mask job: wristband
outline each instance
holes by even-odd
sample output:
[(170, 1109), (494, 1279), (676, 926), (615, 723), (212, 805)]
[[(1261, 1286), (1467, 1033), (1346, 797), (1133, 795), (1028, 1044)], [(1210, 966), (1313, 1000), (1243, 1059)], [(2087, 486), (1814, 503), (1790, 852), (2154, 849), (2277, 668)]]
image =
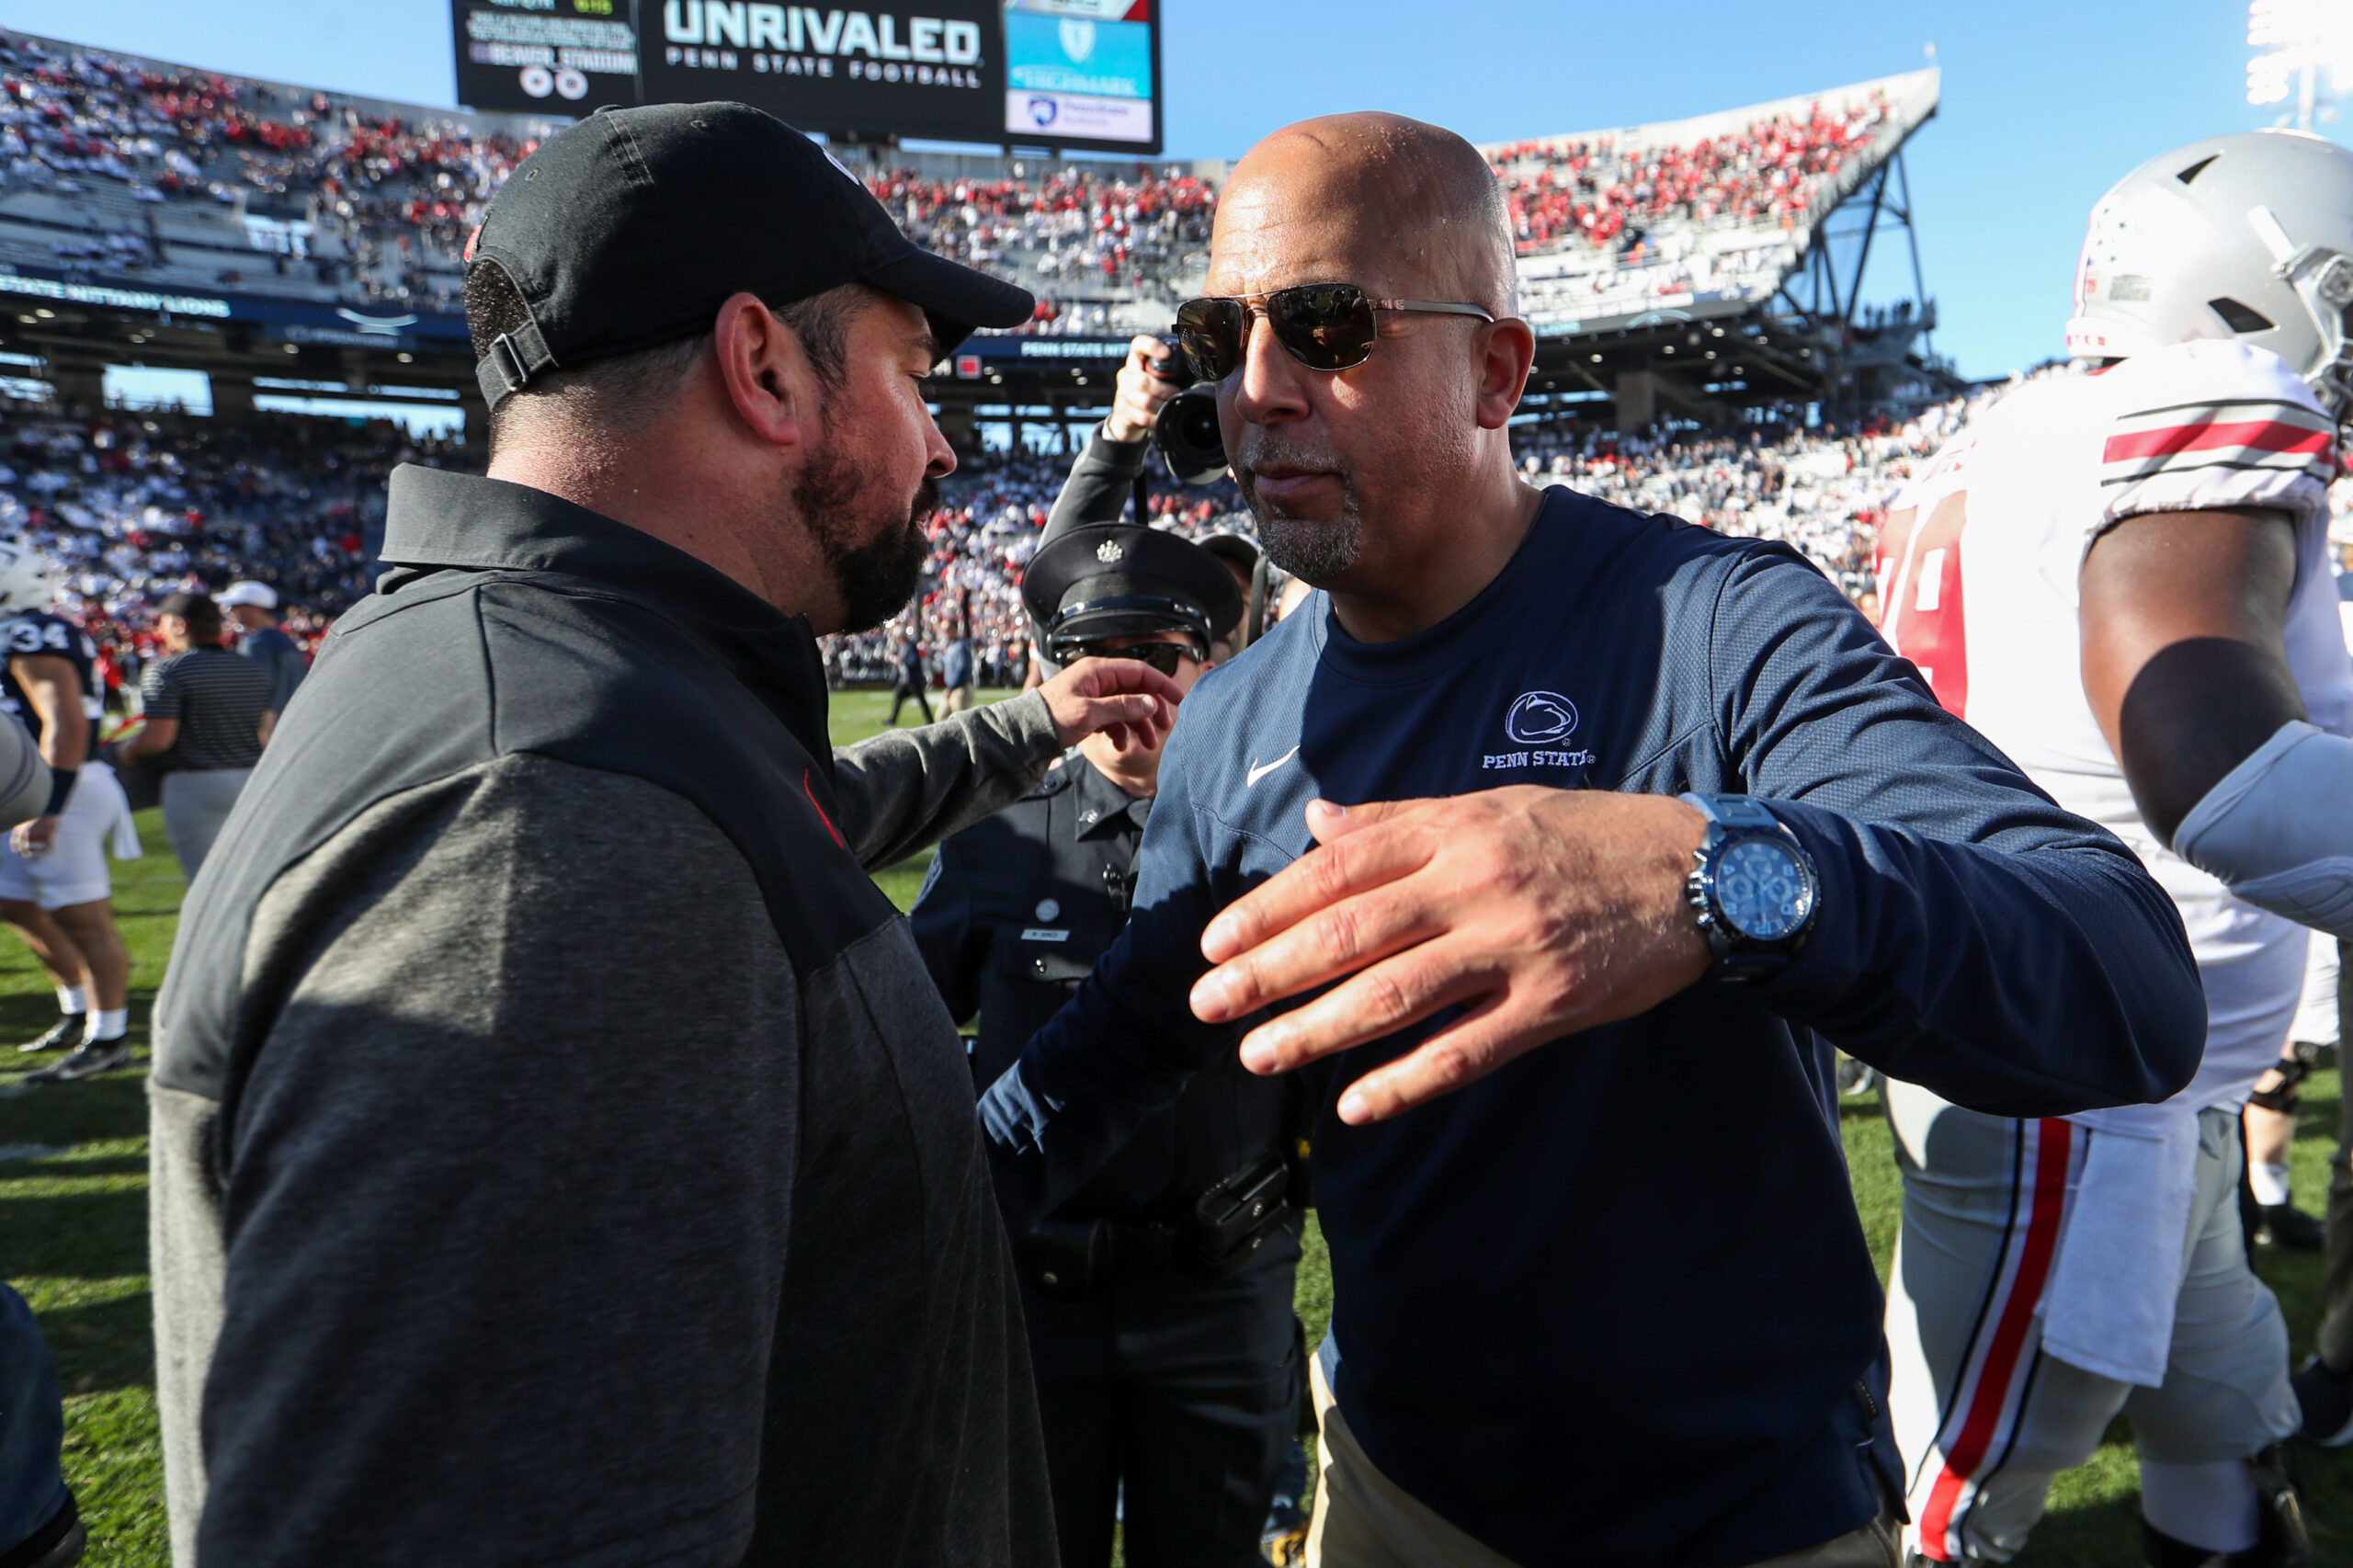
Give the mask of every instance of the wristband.
[(53, 816), (61, 813), (74, 786), (78, 774), (78, 769), (51, 768), (52, 783), (48, 801), (40, 815)]

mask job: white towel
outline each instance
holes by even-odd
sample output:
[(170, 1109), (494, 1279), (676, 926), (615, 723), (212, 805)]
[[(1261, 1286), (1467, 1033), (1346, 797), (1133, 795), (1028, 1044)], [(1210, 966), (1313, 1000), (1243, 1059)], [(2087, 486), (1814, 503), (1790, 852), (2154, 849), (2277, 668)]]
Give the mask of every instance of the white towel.
[(2198, 1112), (2186, 1105), (2168, 1103), (2086, 1113), (2069, 1119), (2092, 1132), (2052, 1277), (2040, 1303), (2043, 1349), (2065, 1362), (2110, 1379), (2154, 1389), (2165, 1381), (2195, 1192), (2200, 1143)]
[(132, 812), (127, 808), (118, 812), (111, 829), (110, 853), (116, 860), (129, 860), (142, 858), (143, 850)]
[[(142, 858), (143, 849), (138, 835), (134, 818), (125, 796), (118, 790), (113, 795), (119, 807), (107, 831), (110, 835), (110, 854), (119, 861)], [(114, 769), (105, 762), (93, 759), (85, 764), (85, 772), (100, 772), (108, 778), (116, 777)]]

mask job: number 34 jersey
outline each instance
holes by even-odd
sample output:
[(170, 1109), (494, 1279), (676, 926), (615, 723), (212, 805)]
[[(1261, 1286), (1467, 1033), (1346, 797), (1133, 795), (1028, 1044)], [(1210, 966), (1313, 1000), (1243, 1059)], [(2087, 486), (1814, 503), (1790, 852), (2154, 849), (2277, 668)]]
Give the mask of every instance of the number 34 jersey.
[(12, 616), (0, 622), (0, 708), (17, 716), (38, 741), (43, 738), (43, 721), (28, 699), (16, 669), (18, 658), (41, 655), (63, 658), (72, 664), (79, 681), (83, 713), (88, 727), (88, 746), (94, 750), (98, 743), (99, 722), (103, 715), (103, 695), (97, 687), (95, 670), (97, 649), (86, 633), (63, 619), (40, 611)]
[(1883, 636), (1918, 666), (1942, 703), (1999, 745), (2063, 806), (2104, 825), (2131, 846), (2177, 902), (2207, 985), (2211, 1030), (2205, 1065), (2183, 1097), (2210, 1105), (2229, 1097), (2275, 1057), (2287, 1025), (2276, 992), (2292, 1012), (2307, 942), (2301, 928), (2231, 896), (2220, 882), (2174, 856), (2143, 824), (2120, 767), (2094, 717), (2081, 678), (2078, 577), (2086, 554), (2102, 531), (2136, 514), (2213, 509), (2271, 509), (2290, 514), (2296, 528), (2297, 571), (2285, 625), (2288, 659), (2312, 722), (2336, 733), (2353, 733), (2353, 680), (2328, 554), (2326, 487), (2337, 474), (2334, 422), (2287, 363), (2269, 352), (2232, 342), (2201, 340), (2132, 358), (2102, 372), (2029, 383), (1974, 417), (1896, 497), (1878, 549)]

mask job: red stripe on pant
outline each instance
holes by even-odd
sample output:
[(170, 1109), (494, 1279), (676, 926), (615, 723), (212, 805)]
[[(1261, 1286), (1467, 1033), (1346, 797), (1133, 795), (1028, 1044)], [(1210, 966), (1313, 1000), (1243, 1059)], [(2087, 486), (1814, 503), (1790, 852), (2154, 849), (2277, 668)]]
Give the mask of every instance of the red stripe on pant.
[(2064, 1204), (2073, 1126), (2061, 1119), (2040, 1119), (2029, 1225), (2016, 1273), (1983, 1362), (1972, 1402), (1956, 1439), (1949, 1445), (1919, 1525), (1921, 1551), (1936, 1561), (1953, 1561), (1947, 1539), (1960, 1494), (1983, 1464), (2007, 1403), (2023, 1346), (2049, 1272)]

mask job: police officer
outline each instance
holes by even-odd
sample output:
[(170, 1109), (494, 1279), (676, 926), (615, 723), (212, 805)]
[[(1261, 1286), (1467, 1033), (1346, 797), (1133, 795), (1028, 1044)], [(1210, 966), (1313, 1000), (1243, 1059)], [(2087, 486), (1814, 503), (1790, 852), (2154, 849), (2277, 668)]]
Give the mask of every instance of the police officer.
[[(1201, 1077), (1038, 1230), (1014, 1241), (1047, 1439), (1050, 1475), (1064, 1568), (1103, 1568), (1124, 1487), (1125, 1561), (1138, 1568), (1235, 1568), (1253, 1562), (1290, 1429), (1297, 1353), (1291, 1310), (1301, 1219), (1290, 1199), (1298, 1091), (1288, 1079), (1255, 1077), (1233, 1062)], [(1128, 919), (1136, 850), (1155, 794), (1160, 751), (1088, 740), (1071, 752), (1027, 798), (943, 844), (912, 916), (917, 941), (935, 981), (960, 1021), (980, 1016), (972, 1067), (983, 1085), (1004, 1072), (1112, 944)], [(1216, 556), (1170, 533), (1128, 525), (1075, 527), (1039, 551), (1024, 581), (1024, 597), (1051, 656), (1063, 664), (1086, 654), (1145, 659), (1188, 690), (1208, 666), (1211, 643), (1233, 633), (1245, 608), (1234, 576)]]

